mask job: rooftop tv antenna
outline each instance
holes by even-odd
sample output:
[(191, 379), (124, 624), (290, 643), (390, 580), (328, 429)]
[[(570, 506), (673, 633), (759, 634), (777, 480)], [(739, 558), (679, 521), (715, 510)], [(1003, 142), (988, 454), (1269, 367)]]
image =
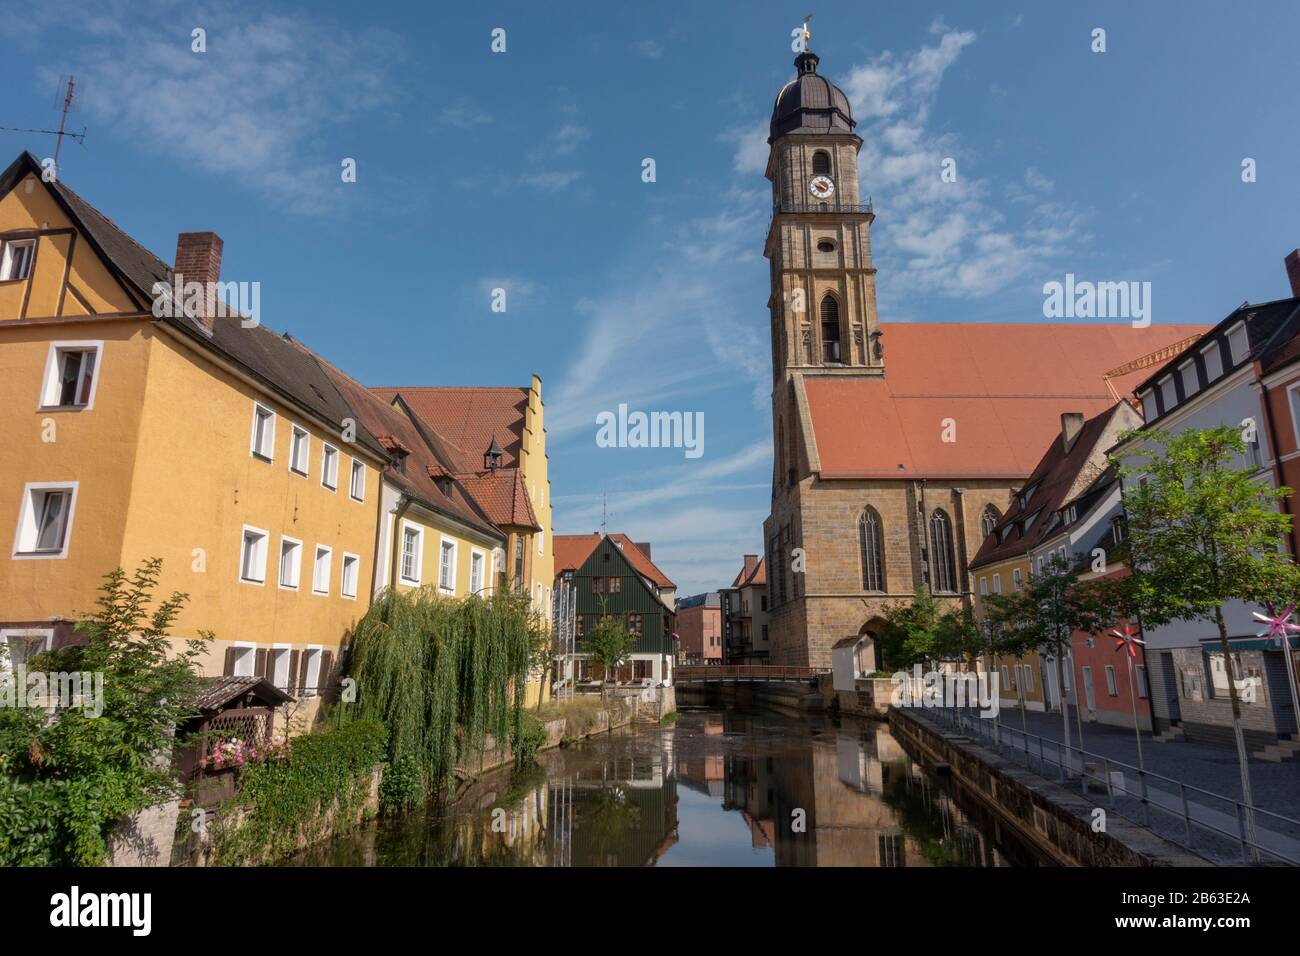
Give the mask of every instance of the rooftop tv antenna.
[(6, 131), (56, 135), (56, 147), (54, 155), (54, 164), (57, 169), (62, 140), (66, 136), (76, 141), (80, 144), (84, 144), (86, 132), (84, 125), (81, 133), (71, 132), (66, 129), (67, 114), (72, 111), (76, 87), (75, 76), (70, 75), (60, 79), (60, 86), (63, 90), (61, 97), (61, 118), (58, 130), (33, 128), (0, 127), (0, 131)]

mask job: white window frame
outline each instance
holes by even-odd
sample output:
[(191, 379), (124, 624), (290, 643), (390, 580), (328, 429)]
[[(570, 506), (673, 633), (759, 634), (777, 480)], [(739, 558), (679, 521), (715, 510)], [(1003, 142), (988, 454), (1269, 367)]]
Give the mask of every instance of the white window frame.
[(250, 642), (236, 641), (232, 643), (232, 647), (238, 651), (243, 652), (252, 652), (247, 655), (249, 663), (248, 674), (239, 674), (239, 660), (244, 654), (236, 654), (236, 660), (232, 672), (234, 676), (255, 676), (257, 663), (256, 660), (257, 644)]
[(543, 529), (537, 533), (537, 554), (540, 556), (544, 555), (545, 543), (545, 530)]
[(305, 667), (303, 685), (300, 689), (299, 699), (318, 697), (316, 689), (319, 685), (325, 649), (322, 645), (307, 645), (303, 650), (304, 657), (299, 667)]
[[(291, 432), (288, 459), (288, 469), (292, 474), (305, 478), (309, 477), (311, 435), (309, 430), (295, 422), (291, 422)], [(297, 468), (297, 457), (295, 453), (298, 435), (303, 437), (302, 450), (302, 469)]]
[[(34, 265), (37, 237), (27, 237), (19, 239), (7, 240), (3, 242), (3, 248), (0, 252), (0, 282), (16, 282), (28, 280), (31, 276), (31, 270)], [(27, 273), (22, 276), (15, 276), (11, 274), (13, 267), (13, 250), (16, 247), (22, 248), (31, 247), (31, 255), (26, 259)]]
[[(271, 463), (274, 459), (274, 451), (277, 416), (274, 409), (260, 402), (254, 401), (250, 442), (250, 456)], [(269, 417), (269, 427), (266, 437), (267, 450), (265, 452), (257, 445), (259, 412), (265, 412)]]
[(986, 576), (981, 576), (979, 579), (979, 593), (981, 597), (988, 596), (988, 581)]
[[(360, 559), (358, 555), (343, 551), (342, 558), (340, 585), (340, 594), (344, 599), (355, 600), (359, 591)], [(350, 566), (354, 569), (356, 579), (352, 583), (351, 594), (348, 590), (348, 570)]]
[(1002, 590), (1000, 573), (996, 573), (992, 576), (993, 584), (993, 593), (996, 595), (1002, 595)]
[[(1232, 367), (1236, 367), (1242, 363), (1249, 354), (1250, 349), (1249, 336), (1244, 320), (1236, 323), (1224, 333), (1224, 338), (1228, 345), (1229, 357)], [(1233, 337), (1240, 333), (1242, 350), (1239, 356)]]
[[(456, 588), (459, 542), (455, 539), (440, 534), (438, 558), (438, 576), (437, 580), (439, 592), (454, 594)], [(444, 584), (443, 577), (443, 561), (447, 546), (451, 545), (451, 557), (449, 569), (449, 583)]]
[[(79, 481), (56, 481), (52, 482), (29, 482), (24, 485), (11, 558), (18, 560), (29, 560), (64, 559), (68, 556), (74, 526), (75, 512), (79, 487)], [(64, 524), (61, 548), (57, 551), (35, 551), (35, 545), (39, 531), (35, 509), (34, 492), (66, 491), (70, 493), (66, 520)], [(30, 547), (24, 550), (23, 545), (30, 543)]]
[(1206, 345), (1200, 351), (1206, 370), (1207, 387), (1223, 375), (1222, 351), (1218, 339), (1213, 339)]
[[(281, 534), (278, 552), (277, 573), (277, 583), (279, 588), (283, 590), (298, 591), (300, 588), (302, 564), (303, 544), (302, 540)], [(294, 549), (291, 553), (292, 557), (292, 584), (285, 584), (285, 574), (284, 563), (286, 543), (292, 545)]]
[(1154, 390), (1149, 389), (1139, 393), (1138, 397), (1142, 407), (1144, 421), (1149, 423), (1159, 416), (1159, 412), (1155, 400), (1155, 394)]
[(1022, 677), (1024, 684), (1025, 693), (1033, 693), (1035, 689), (1034, 685), (1033, 668), (1027, 663), (1023, 665)]
[(1116, 679), (1115, 669), (1113, 665), (1105, 665), (1106, 684), (1108, 696), (1114, 697), (1118, 697), (1118, 685)]
[(1149, 685), (1147, 677), (1145, 665), (1135, 665), (1136, 688), (1139, 700), (1144, 700), (1149, 699)]
[(1157, 388), (1163, 403), (1164, 411), (1166, 414), (1178, 406), (1178, 400), (1176, 386), (1174, 380), (1174, 376), (1171, 374), (1163, 377), (1157, 383)]
[[(322, 442), (321, 485), (332, 493), (337, 493), (338, 487), (339, 466), (341, 459), (341, 454), (338, 448), (326, 442)], [(333, 455), (333, 467), (331, 476), (329, 467), (331, 451)]]
[[(239, 558), (237, 569), (237, 577), (240, 582), (264, 587), (266, 578), (266, 566), (269, 554), (269, 532), (268, 530), (244, 524), (241, 531)], [(260, 579), (249, 578), (244, 576), (244, 565), (245, 547), (250, 531), (261, 536), (261, 544)]]
[[(419, 586), (422, 580), (422, 567), (424, 532), (423, 527), (407, 520), (403, 519), (401, 528), (400, 545), (398, 556), (399, 566), (398, 573), (400, 582), (412, 586)], [(405, 572), (405, 562), (407, 535), (408, 530), (414, 532), (416, 536), (416, 543), (414, 555), (415, 573), (414, 577), (408, 577)]]
[[(487, 555), (483, 549), (471, 546), (470, 575), (470, 594), (479, 594), (486, 589), (487, 583), (486, 579)], [(477, 561), (477, 576), (475, 571), (476, 567)]]
[[(332, 575), (332, 560), (333, 552), (330, 546), (317, 544), (314, 551), (312, 581), (312, 593), (321, 596), (328, 596), (330, 592), (330, 583)], [(318, 572), (323, 552), (324, 558), (324, 589), (318, 588)]]
[(1018, 592), (1022, 587), (1022, 572), (1020, 568), (1015, 568), (1012, 570), (1013, 584), (1014, 590)]
[[(366, 466), (364, 462), (352, 456), (350, 460), (350, 470), (349, 499), (355, 502), (361, 503), (365, 500)], [(357, 482), (356, 477), (359, 469), (360, 475), (360, 496), (355, 493)]]
[(1190, 358), (1178, 367), (1178, 376), (1182, 382), (1185, 400), (1190, 398), (1199, 391), (1199, 380), (1195, 360)]
[(52, 648), (53, 634), (53, 628), (31, 628), (18, 627), (0, 629), (0, 645), (4, 645), (6, 652), (0, 656), (0, 673), (12, 673), (14, 669), (12, 646), (14, 639), (19, 638), (23, 639), (25, 643), (33, 639), (39, 639), (41, 643), (40, 647), (30, 653), (36, 654), (48, 651)]
[(1300, 449), (1300, 380), (1286, 387), (1287, 402), (1294, 436), (1296, 441), (1296, 447)]
[[(63, 409), (87, 411), (93, 408), (99, 382), (102, 374), (104, 340), (70, 340), (51, 342), (48, 349), (45, 373), (40, 395), (40, 409)], [(94, 354), (94, 366), (91, 376), (89, 396), (85, 404), (64, 405), (58, 401), (62, 387), (60, 361), (61, 355), (69, 352), (85, 352)]]
[[(268, 663), (268, 679), (276, 687), (286, 692), (290, 691), (293, 676), (290, 672), (290, 666), (292, 662), (292, 645), (281, 643), (273, 643), (270, 648)], [(285, 674), (284, 683), (280, 684), (278, 672), (281, 659), (283, 659)]]

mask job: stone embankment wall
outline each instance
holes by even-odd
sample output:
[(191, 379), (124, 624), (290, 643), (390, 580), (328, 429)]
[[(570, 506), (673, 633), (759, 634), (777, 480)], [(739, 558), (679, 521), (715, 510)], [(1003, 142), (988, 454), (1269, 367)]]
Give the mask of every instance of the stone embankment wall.
[(1111, 811), (1107, 813), (1103, 832), (1093, 831), (1095, 802), (1025, 769), (967, 737), (937, 724), (918, 711), (894, 708), (889, 711), (890, 731), (911, 755), (933, 771), (945, 774), (992, 813), (999, 826), (1010, 826), (1016, 834), (1058, 865), (1097, 867), (1130, 866), (1210, 866), (1209, 862)]

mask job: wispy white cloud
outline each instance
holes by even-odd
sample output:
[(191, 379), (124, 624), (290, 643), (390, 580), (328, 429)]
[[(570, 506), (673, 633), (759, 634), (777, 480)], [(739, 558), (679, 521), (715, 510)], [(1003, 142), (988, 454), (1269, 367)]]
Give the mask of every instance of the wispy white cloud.
[[(339, 171), (342, 159), (320, 148), (320, 131), (389, 103), (396, 95), (395, 71), (401, 66), (402, 39), (386, 31), (345, 29), (321, 16), (281, 14), (217, 4), (200, 13), (159, 0), (146, 6), (167, 29), (136, 29), (142, 10), (113, 4), (88, 6), (85, 19), (64, 6), (55, 25), (75, 53), (82, 105), (91, 121), (132, 139), (151, 156), (163, 155), (214, 175), (231, 177), (278, 203), (300, 212), (323, 212), (346, 197)], [(206, 53), (191, 51), (191, 29), (206, 29)]]
[(633, 47), (640, 55), (649, 59), (660, 59), (664, 52), (664, 47), (662, 43), (652, 39), (644, 39), (634, 43)]
[(478, 126), (488, 125), (493, 122), (493, 117), (463, 98), (454, 103), (443, 107), (439, 112), (439, 119), (442, 124), (460, 129), (471, 129)]

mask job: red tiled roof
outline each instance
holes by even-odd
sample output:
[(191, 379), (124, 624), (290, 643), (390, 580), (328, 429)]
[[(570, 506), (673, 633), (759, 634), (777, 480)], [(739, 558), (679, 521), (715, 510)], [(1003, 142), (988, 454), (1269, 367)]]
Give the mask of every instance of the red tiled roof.
[[(589, 557), (601, 540), (599, 532), (585, 535), (556, 535), (552, 538), (555, 561), (555, 570), (557, 574), (567, 570), (577, 570)], [(626, 534), (615, 533), (607, 535), (618, 547), (636, 571), (660, 588), (676, 588), (675, 584), (646, 556)]]
[(744, 565), (738, 573), (732, 583), (732, 588), (737, 588), (747, 586), (766, 585), (766, 579), (765, 556), (760, 558), (747, 574)]
[[(1022, 555), (1049, 537), (1048, 532), (1060, 526), (1053, 523), (1053, 517), (1069, 499), (1077, 478), (1097, 453), (1105, 452), (1096, 445), (1121, 407), (1118, 402), (1105, 412), (1085, 421), (1069, 452), (1065, 452), (1059, 432), (1054, 436), (1041, 458), (1026, 480), (1024, 489), (1031, 493), (1021, 508), (1016, 500), (986, 538), (969, 565), (973, 568), (1016, 555)], [(1004, 528), (1016, 525), (1004, 541), (1000, 541)], [(1032, 516), (1035, 520), (1027, 529), (1023, 522)], [(1139, 421), (1133, 413), (1134, 425)]]
[(377, 437), (381, 445), (390, 451), (406, 451), (405, 472), (399, 472), (390, 465), (384, 468), (384, 477), (419, 500), (494, 538), (502, 538), (502, 533), (483, 516), (486, 511), (470, 500), (465, 488), (452, 481), (445, 492), (433, 478), (433, 471), (445, 469), (414, 423), (398, 409), (377, 398), (359, 383), (295, 340), (296, 346), (314, 357), (351, 407), (361, 425)]
[[(1115, 324), (882, 323), (886, 372), (882, 378), (808, 377), (805, 386), (823, 478), (1023, 477), (1033, 469), (1044, 446), (1059, 429), (1059, 416), (1066, 411), (1095, 417), (1113, 404), (1102, 377), (1110, 369), (1204, 330), (1206, 325), (1154, 325), (1141, 329)], [(1139, 370), (1112, 381), (1121, 397), (1140, 382), (1147, 372)], [(957, 440), (944, 442), (944, 419), (953, 419)]]
[(483, 455), (495, 439), (503, 454), (500, 464), (503, 468), (517, 467), (522, 440), (525, 414), (529, 398), (529, 389), (517, 387), (375, 387), (372, 392), (390, 405), (398, 395), (415, 414), (440, 434), (476, 460), (474, 468), (481, 468)]
[(585, 535), (563, 535), (557, 534), (553, 536), (553, 550), (555, 571), (557, 575), (565, 571), (575, 571), (582, 566), (594, 550), (600, 539), (599, 532)]
[(497, 469), (496, 474), (486, 473), (458, 475), (459, 480), (493, 523), (499, 526), (506, 525), (542, 530), (533, 510), (522, 473), (518, 468)]

